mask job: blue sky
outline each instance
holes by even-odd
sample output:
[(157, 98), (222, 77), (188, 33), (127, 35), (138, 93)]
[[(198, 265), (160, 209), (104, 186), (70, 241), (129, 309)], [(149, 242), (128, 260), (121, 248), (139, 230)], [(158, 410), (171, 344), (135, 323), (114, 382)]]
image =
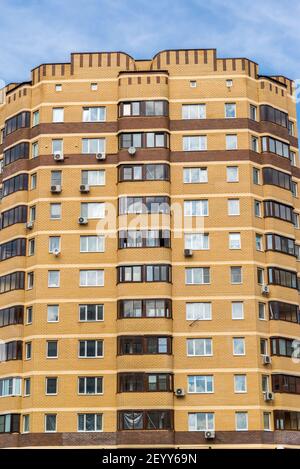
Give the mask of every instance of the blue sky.
[(246, 56), (260, 63), (260, 73), (273, 74), (283, 74), (294, 79), (300, 79), (300, 35), (299, 30), (300, 2), (296, 0), (138, 0), (0, 0), (0, 79), (7, 83), (13, 81), (23, 81), (29, 79), (29, 70), (43, 62), (58, 62), (69, 61), (69, 52), (80, 51), (122, 50), (138, 58), (150, 58), (159, 50), (170, 48), (217, 48), (219, 57)]

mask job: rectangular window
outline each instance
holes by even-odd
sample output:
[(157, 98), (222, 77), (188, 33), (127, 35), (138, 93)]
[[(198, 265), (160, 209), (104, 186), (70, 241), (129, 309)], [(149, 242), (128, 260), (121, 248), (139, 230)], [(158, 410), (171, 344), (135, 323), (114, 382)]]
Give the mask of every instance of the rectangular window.
[(59, 305), (48, 305), (47, 308), (47, 322), (58, 322), (59, 320)]
[(50, 206), (50, 219), (53, 220), (61, 219), (61, 203), (51, 203)]
[(238, 356), (246, 355), (245, 354), (245, 338), (238, 337), (234, 337), (233, 340), (233, 355)]
[(35, 254), (35, 238), (32, 238), (28, 240), (28, 255), (31, 256)]
[(90, 186), (104, 186), (105, 184), (105, 170), (84, 170), (81, 172), (81, 176), (82, 184), (86, 184)]
[(226, 150), (236, 150), (238, 148), (238, 144), (237, 135), (233, 135), (234, 134), (230, 135), (226, 135)]
[(186, 268), (185, 271), (185, 281), (186, 285), (194, 285), (209, 284), (210, 282), (210, 268), (204, 267), (206, 268), (202, 268), (198, 267), (200, 268)]
[(24, 416), (23, 414), (23, 433), (29, 433), (30, 429), (30, 416), (29, 414), (25, 414)]
[(33, 111), (32, 118), (32, 125), (33, 127), (39, 124), (40, 122), (40, 116), (39, 111), (35, 111), (34, 113)]
[(79, 377), (78, 380), (78, 392), (79, 394), (88, 395), (98, 395), (103, 394), (103, 377), (97, 377), (90, 376), (86, 377)]
[(55, 123), (59, 123), (64, 122), (64, 108), (53, 108), (52, 113), (52, 122)]
[(233, 302), (231, 303), (232, 311), (232, 319), (235, 320), (240, 320), (244, 319), (244, 306), (243, 302)]
[(236, 431), (247, 431), (248, 429), (248, 413), (246, 412), (237, 412), (235, 413), (236, 421)]
[(261, 217), (261, 202), (256, 200), (254, 202), (254, 212), (256, 217)]
[(238, 182), (239, 180), (239, 170), (238, 166), (229, 166), (226, 168), (227, 176), (227, 182)]
[(56, 171), (51, 171), (51, 186), (53, 185), (57, 185), (61, 186), (62, 184), (62, 171), (58, 171), (54, 170)]
[(237, 393), (246, 393), (247, 391), (247, 380), (246, 375), (234, 375), (234, 392)]
[(57, 415), (55, 414), (46, 414), (45, 417), (45, 432), (56, 432), (57, 420)]
[(264, 269), (262, 268), (257, 268), (257, 283), (260, 285), (264, 284)]
[(271, 413), (269, 412), (263, 412), (263, 425), (264, 431), (271, 431)]
[(105, 138), (93, 138), (87, 139), (89, 138), (83, 138), (82, 141), (82, 153), (85, 154), (90, 154), (105, 153)]
[(52, 271), (48, 271), (48, 287), (51, 288), (58, 288), (60, 285), (60, 271), (56, 270), (50, 270)]
[(105, 239), (103, 235), (99, 236), (80, 236), (80, 252), (104, 252), (104, 241)]
[(188, 104), (186, 105), (182, 105), (182, 119), (205, 119), (206, 117), (206, 108), (205, 104)]
[(32, 190), (36, 189), (37, 185), (37, 174), (35, 173), (30, 176), (30, 190)]
[(105, 217), (105, 204), (106, 203), (103, 202), (99, 203), (81, 203), (81, 215), (82, 217), (86, 217), (89, 219), (104, 219)]
[(28, 290), (33, 288), (34, 286), (34, 272), (28, 272), (27, 277), (27, 288)]
[(225, 118), (235, 118), (236, 116), (236, 104), (234, 103), (226, 103), (225, 106)]
[(196, 339), (187, 339), (187, 356), (211, 356), (213, 355), (212, 348), (212, 339), (210, 338), (200, 338)]
[(104, 286), (104, 270), (80, 270), (80, 286), (87, 287), (100, 287)]
[(102, 122), (106, 120), (106, 108), (104, 107), (84, 107), (83, 110), (83, 122)]
[(25, 358), (26, 360), (30, 360), (32, 356), (32, 343), (30, 342), (26, 342), (25, 345)]
[(207, 137), (205, 136), (184, 136), (183, 139), (183, 151), (203, 151), (207, 150)]
[(191, 168), (184, 168), (183, 171), (183, 182), (191, 184), (192, 183), (207, 183), (208, 181), (208, 175), (207, 168), (195, 167)]
[(254, 167), (253, 170), (253, 184), (259, 185), (260, 183), (260, 171), (259, 169)]
[(211, 320), (212, 318), (212, 307), (211, 303), (205, 302), (199, 302), (195, 303), (186, 303), (186, 319), (191, 321), (206, 320)]
[(20, 396), (21, 394), (21, 385), (22, 379), (20, 378), (2, 378), (4, 379), (0, 379), (0, 397), (16, 396)]
[(55, 84), (55, 91), (57, 92), (61, 92), (62, 90), (62, 84)]
[(31, 392), (31, 378), (25, 378), (24, 381), (24, 396), (26, 397), (30, 396)]
[(56, 395), (58, 392), (58, 381), (57, 377), (47, 377), (46, 380), (46, 395)]
[(258, 153), (259, 151), (259, 142), (258, 137), (254, 136), (251, 136), (251, 150)]
[(249, 107), (250, 113), (250, 119), (256, 121), (257, 119), (257, 106), (256, 106), (252, 104), (251, 103)]
[(263, 251), (263, 236), (258, 234), (255, 235), (255, 240), (256, 250), (259, 251)]
[(101, 358), (104, 356), (103, 349), (104, 347), (103, 340), (80, 340), (79, 343), (79, 358)]
[(56, 250), (60, 251), (60, 236), (50, 236), (49, 239), (49, 253), (53, 253)]
[(266, 305), (264, 303), (260, 302), (258, 304), (258, 316), (260, 320), (265, 320), (266, 318), (266, 314), (265, 309), (266, 311)]
[(88, 322), (103, 321), (104, 319), (104, 305), (102, 304), (82, 304), (80, 305), (79, 306), (79, 320), (84, 322)]
[(58, 356), (58, 342), (56, 341), (50, 340), (52, 341), (47, 341), (46, 353), (46, 357), (49, 358), (57, 358)]
[(39, 155), (39, 144), (38, 142), (34, 142), (33, 144), (32, 142), (32, 158), (37, 158)]
[(27, 325), (32, 324), (33, 318), (33, 310), (32, 306), (26, 308), (26, 323)]
[(214, 431), (215, 426), (214, 419), (214, 413), (211, 413), (200, 412), (196, 413), (189, 413), (188, 416), (188, 431), (202, 431), (200, 432), (209, 431)]
[(241, 234), (239, 233), (229, 233), (229, 249), (241, 249)]
[(213, 376), (209, 375), (195, 375), (193, 376), (188, 376), (188, 393), (197, 393), (201, 394), (208, 393), (213, 393), (214, 391), (214, 383)]
[(227, 204), (228, 202), (228, 215), (231, 216), (236, 216), (240, 215), (240, 200), (238, 199), (228, 199)]
[(205, 200), (192, 200), (184, 201), (184, 216), (208, 216), (208, 200), (203, 199)]
[(208, 250), (209, 248), (209, 236), (208, 234), (198, 233), (186, 233), (184, 235), (185, 249), (200, 250)]
[(58, 154), (62, 155), (63, 153), (63, 139), (53, 139), (52, 142), (52, 153), (53, 155)]
[(230, 273), (231, 283), (234, 284), (241, 284), (242, 282), (242, 269), (241, 267), (233, 266), (231, 267), (230, 268)]

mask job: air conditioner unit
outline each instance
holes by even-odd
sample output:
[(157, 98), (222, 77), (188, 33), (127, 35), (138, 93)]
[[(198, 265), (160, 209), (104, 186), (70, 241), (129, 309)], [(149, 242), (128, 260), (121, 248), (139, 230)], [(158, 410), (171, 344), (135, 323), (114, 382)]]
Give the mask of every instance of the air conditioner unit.
[(269, 286), (265, 284), (263, 285), (262, 286), (261, 291), (263, 295), (268, 295), (270, 291)]
[(61, 186), (62, 185), (52, 185), (51, 188), (51, 192), (54, 193), (60, 193), (62, 189)]
[(54, 248), (56, 249), (53, 249), (52, 254), (57, 257), (60, 253), (60, 250), (58, 248)]
[(78, 216), (78, 224), (83, 225), (87, 224), (88, 223), (88, 219), (89, 218), (80, 216), (79, 218)]
[(271, 364), (271, 357), (268, 355), (263, 355), (262, 357), (262, 361), (263, 365), (267, 365)]
[(205, 439), (214, 439), (215, 437), (215, 431), (205, 431), (204, 434)]
[(134, 146), (130, 146), (128, 149), (128, 151), (129, 155), (133, 157), (136, 153), (136, 148)]
[(28, 229), (31, 230), (33, 228), (34, 224), (34, 222), (32, 221), (28, 221), (25, 226), (27, 230)]
[(270, 392), (264, 392), (264, 400), (267, 401), (273, 401), (274, 399), (274, 393)]
[(106, 154), (102, 152), (103, 153), (97, 153), (96, 155), (96, 159), (99, 160), (105, 160), (106, 158)]
[(80, 192), (83, 193), (88, 193), (90, 190), (90, 188), (88, 184), (81, 184), (80, 187)]
[(192, 249), (184, 249), (184, 256), (187, 257), (191, 257), (193, 256), (193, 252)]
[(57, 161), (63, 161), (64, 159), (64, 155), (61, 153), (55, 153), (53, 156), (54, 160)]
[(182, 388), (177, 388), (175, 391), (175, 395), (178, 397), (183, 397), (185, 394), (185, 390)]

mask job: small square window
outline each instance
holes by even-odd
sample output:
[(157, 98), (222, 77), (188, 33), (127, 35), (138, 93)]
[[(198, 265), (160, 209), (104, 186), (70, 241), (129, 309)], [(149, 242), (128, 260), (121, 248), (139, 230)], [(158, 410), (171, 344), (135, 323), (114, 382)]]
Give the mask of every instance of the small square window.
[(91, 83), (91, 91), (97, 91), (98, 89), (98, 84), (96, 83)]
[(190, 87), (192, 88), (196, 88), (197, 86), (197, 81), (195, 80), (190, 80)]
[(233, 85), (233, 80), (232, 79), (228, 79), (227, 78), (226, 83), (227, 88), (231, 88)]
[(62, 84), (56, 84), (55, 87), (55, 91), (57, 92), (61, 92), (62, 90)]

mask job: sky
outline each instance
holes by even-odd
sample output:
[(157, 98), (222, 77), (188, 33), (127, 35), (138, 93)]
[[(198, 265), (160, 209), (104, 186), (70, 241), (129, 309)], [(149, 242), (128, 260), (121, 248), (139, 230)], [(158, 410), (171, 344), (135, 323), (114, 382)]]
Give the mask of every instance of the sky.
[[(67, 62), (71, 52), (88, 51), (124, 51), (136, 58), (152, 58), (159, 50), (182, 48), (216, 48), (218, 57), (247, 57), (259, 63), (259, 74), (281, 74), (300, 81), (300, 0), (123, 0), (0, 0), (0, 80), (5, 83), (30, 80), (30, 70), (41, 63), (48, 62)], [(298, 116), (300, 119), (300, 104), (298, 104)]]

